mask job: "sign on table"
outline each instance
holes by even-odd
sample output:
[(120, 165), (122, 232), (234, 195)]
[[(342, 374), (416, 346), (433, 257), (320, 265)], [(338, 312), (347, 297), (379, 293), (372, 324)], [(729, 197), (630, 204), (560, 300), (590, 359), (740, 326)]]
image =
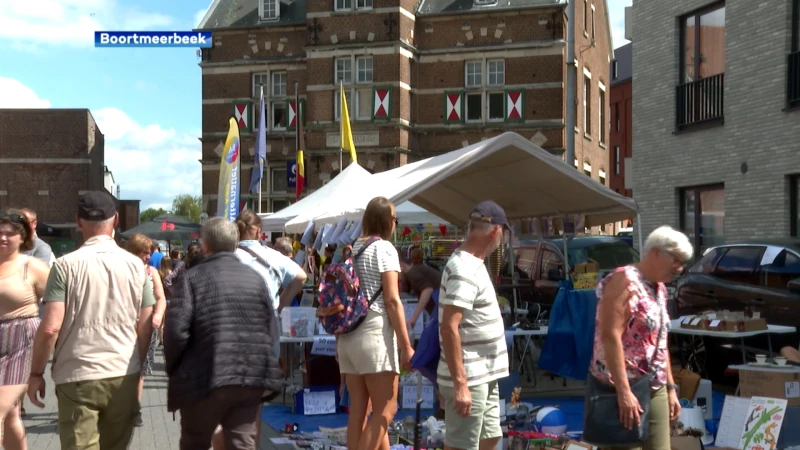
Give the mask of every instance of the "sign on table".
[(332, 414), (336, 413), (335, 391), (315, 391), (305, 390), (303, 394), (304, 410), (304, 415), (315, 415)]
[(314, 339), (311, 352), (312, 355), (325, 356), (336, 356), (336, 338), (331, 335), (326, 335), (324, 336), (315, 336)]
[[(417, 385), (412, 386), (403, 386), (402, 397), (402, 409), (415, 409), (417, 402)], [(422, 409), (431, 409), (434, 405), (434, 387), (429, 385), (424, 385), (421, 387), (422, 391)]]

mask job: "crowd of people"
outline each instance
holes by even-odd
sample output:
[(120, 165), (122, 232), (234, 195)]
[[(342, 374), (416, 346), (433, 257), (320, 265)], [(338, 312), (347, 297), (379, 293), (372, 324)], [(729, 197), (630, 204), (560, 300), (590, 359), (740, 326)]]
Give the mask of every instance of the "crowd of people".
[[(25, 430), (21, 419), (24, 393), (37, 407), (44, 407), (45, 371), (50, 359), (58, 409), (58, 432), (63, 449), (126, 449), (136, 426), (144, 425), (140, 411), (143, 377), (151, 375), (156, 347), (163, 346), (168, 379), (167, 410), (180, 413), (181, 450), (256, 449), (259, 442), (261, 405), (275, 398), (283, 387), (279, 339), (279, 312), (295, 301), (310, 275), (290, 257), (297, 251), (291, 239), (281, 238), (271, 246), (262, 244), (261, 218), (247, 209), (234, 221), (211, 217), (202, 225), (201, 242), (163, 255), (152, 238), (134, 234), (121, 247), (114, 238), (118, 217), (113, 196), (93, 190), (80, 196), (76, 219), (85, 243), (78, 249), (55, 260), (51, 249), (36, 234), (37, 215), (31, 210), (5, 210), (0, 216), (0, 441), (7, 450), (26, 449)], [(494, 449), (502, 436), (498, 380), (508, 375), (509, 363), (503, 320), (485, 260), (511, 233), (503, 208), (490, 200), (476, 205), (469, 216), (466, 237), (441, 272), (425, 265), (418, 250), (404, 260), (390, 240), (398, 223), (394, 203), (380, 196), (369, 203), (362, 218), (363, 234), (352, 247), (363, 296), (374, 299), (363, 321), (354, 331), (337, 336), (337, 361), (350, 397), (346, 447), (361, 450), (389, 449), (388, 430), (398, 409), (399, 373), (410, 368), (415, 352), (410, 325), (425, 312), (436, 317), (441, 349), (436, 376), (437, 396), (446, 425), (445, 449)], [(692, 247), (684, 234), (664, 226), (653, 232), (645, 242), (640, 263), (617, 269), (599, 284), (597, 322), (590, 378), (615, 389), (621, 427), (631, 429), (641, 425), (643, 409), (633, 385), (648, 385), (648, 449), (669, 449), (669, 423), (680, 415), (667, 345), (666, 282), (673, 280), (692, 256)], [(400, 292), (414, 293), (419, 301), (407, 325)], [(327, 248), (315, 263), (320, 275), (332, 263), (334, 248)], [(796, 350), (786, 348), (783, 355), (800, 362)]]

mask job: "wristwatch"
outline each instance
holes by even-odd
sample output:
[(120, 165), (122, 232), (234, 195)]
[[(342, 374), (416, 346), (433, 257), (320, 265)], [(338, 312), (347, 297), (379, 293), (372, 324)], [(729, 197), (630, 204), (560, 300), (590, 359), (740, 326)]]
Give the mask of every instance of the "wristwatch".
[(671, 390), (676, 391), (678, 389), (678, 385), (676, 384), (667, 384), (666, 386), (668, 390)]

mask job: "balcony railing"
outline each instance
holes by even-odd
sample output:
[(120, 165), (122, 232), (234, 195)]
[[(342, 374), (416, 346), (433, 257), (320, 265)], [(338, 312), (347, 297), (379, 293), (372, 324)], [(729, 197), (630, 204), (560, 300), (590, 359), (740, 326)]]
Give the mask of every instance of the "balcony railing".
[(723, 110), (724, 73), (718, 74), (677, 86), (676, 111), (676, 125), (679, 131), (699, 124), (722, 123), (724, 119)]
[(789, 54), (788, 60), (788, 75), (787, 102), (789, 107), (800, 107), (800, 51)]

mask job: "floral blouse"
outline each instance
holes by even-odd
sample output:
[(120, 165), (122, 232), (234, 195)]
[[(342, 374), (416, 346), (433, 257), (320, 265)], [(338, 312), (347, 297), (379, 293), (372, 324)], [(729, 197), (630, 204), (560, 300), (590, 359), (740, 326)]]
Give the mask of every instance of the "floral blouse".
[[(618, 268), (601, 281), (595, 291), (599, 300), (597, 310), (593, 352), (593, 356), (590, 366), (591, 373), (602, 382), (614, 384), (606, 363), (603, 344), (600, 331), (601, 327), (600, 305), (603, 297), (603, 290), (613, 274), (622, 272), (628, 280), (631, 294), (629, 301), (631, 316), (625, 331), (622, 336), (622, 343), (628, 379), (632, 380), (648, 374), (651, 380), (651, 388), (656, 389), (666, 386), (666, 371), (668, 360), (668, 334), (670, 323), (667, 308), (667, 290), (663, 283), (654, 285), (644, 280), (643, 276), (634, 265)], [(653, 366), (649, 368), (651, 358), (653, 358)]]

